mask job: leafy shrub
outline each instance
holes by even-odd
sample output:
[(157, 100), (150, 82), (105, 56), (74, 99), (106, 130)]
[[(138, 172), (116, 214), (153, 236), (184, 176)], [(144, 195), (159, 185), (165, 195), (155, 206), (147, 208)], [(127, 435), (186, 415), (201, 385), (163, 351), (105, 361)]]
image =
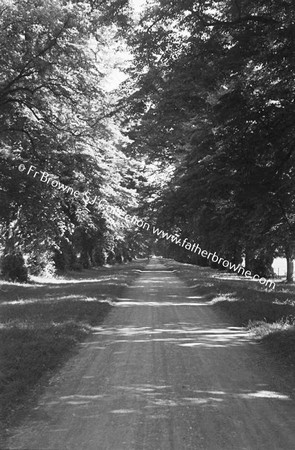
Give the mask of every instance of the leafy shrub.
[(84, 269), (87, 269), (91, 267), (90, 258), (88, 253), (86, 249), (82, 249), (79, 260), (79, 264), (81, 264)]
[(28, 271), (23, 257), (20, 252), (13, 253), (7, 254), (3, 256), (1, 265), (2, 267), (2, 273), (5, 279), (11, 281), (28, 282)]
[(74, 270), (73, 268), (74, 266), (77, 262), (77, 258), (73, 247), (70, 242), (66, 239), (64, 238), (61, 242), (59, 248), (55, 248), (53, 258), (54, 263), (57, 271), (59, 272), (63, 272), (69, 270)]
[(55, 275), (56, 271), (55, 262), (54, 264), (53, 256), (52, 252), (46, 251), (41, 252), (33, 251), (29, 256), (27, 260), (27, 264), (30, 274), (35, 275), (40, 275), (48, 277), (51, 277)]
[(102, 266), (106, 264), (107, 258), (107, 253), (105, 249), (100, 245), (98, 246), (96, 246), (93, 252), (93, 258), (94, 264), (98, 266)]
[(55, 250), (53, 258), (55, 266), (58, 272), (64, 272), (66, 269), (66, 261), (63, 253), (60, 251), (56, 249)]

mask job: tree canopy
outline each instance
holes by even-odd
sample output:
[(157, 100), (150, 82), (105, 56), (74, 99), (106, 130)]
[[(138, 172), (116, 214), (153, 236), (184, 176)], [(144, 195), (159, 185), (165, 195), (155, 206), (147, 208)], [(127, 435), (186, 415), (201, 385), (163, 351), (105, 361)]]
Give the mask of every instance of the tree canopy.
[[(223, 252), (228, 259), (239, 260), (245, 255), (248, 266), (267, 275), (271, 274), (272, 257), (280, 252), (290, 259), (294, 256), (294, 194), (294, 125), (292, 119), (294, 108), (294, 4), (290, 1), (272, 1), (228, 0), (220, 2), (210, 1), (159, 1), (147, 9), (129, 40), (135, 55), (133, 75), (137, 82), (137, 88), (130, 98), (129, 108), (138, 121), (131, 131), (133, 153), (148, 154), (151, 159), (172, 163), (175, 169), (168, 187), (162, 192), (159, 222), (163, 227), (174, 227), (177, 232), (203, 243), (210, 249)], [(174, 248), (174, 254), (180, 253), (181, 249)]]
[[(295, 9), (291, 0), (179, 0), (147, 1), (140, 14), (133, 9), (136, 2), (122, 1), (2, 0), (0, 11), (0, 54), (1, 62), (0, 107), (1, 180), (0, 217), (1, 241), (4, 254), (16, 248), (32, 260), (42, 253), (50, 251), (57, 267), (90, 266), (150, 252), (151, 238), (124, 221), (124, 213), (129, 212), (222, 254), (230, 261), (240, 262), (244, 256), (248, 268), (266, 276), (272, 276), (271, 266), (274, 255), (284, 255), (289, 262), (288, 279), (292, 279), (292, 262), (295, 250), (294, 157), (294, 31)], [(54, 179), (82, 193), (79, 198), (41, 182), (37, 177), (17, 170), (20, 164), (48, 173)], [(203, 263), (201, 259), (170, 244), (164, 254), (196, 263)], [(121, 84), (111, 85), (114, 73), (120, 74)], [(113, 208), (101, 207), (100, 200)]]

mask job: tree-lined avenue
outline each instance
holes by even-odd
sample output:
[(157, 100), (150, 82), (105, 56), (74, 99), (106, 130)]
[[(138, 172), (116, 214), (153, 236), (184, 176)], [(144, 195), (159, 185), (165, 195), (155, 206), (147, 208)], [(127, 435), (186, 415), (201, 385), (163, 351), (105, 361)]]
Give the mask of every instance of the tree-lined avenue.
[(210, 302), (186, 285), (159, 260), (152, 259), (134, 283), (126, 289), (115, 307), (101, 327), (95, 328), (92, 337), (82, 344), (78, 354), (69, 361), (54, 379), (40, 400), (38, 406), (10, 440), (9, 449), (52, 450), (157, 450), (189, 450), (202, 449), (207, 450), (236, 449), (251, 450), (292, 449), (295, 438), (295, 404), (292, 398), (292, 390), (286, 382), (283, 375), (264, 349), (251, 338), (243, 328), (238, 328), (223, 320), (212, 310)]

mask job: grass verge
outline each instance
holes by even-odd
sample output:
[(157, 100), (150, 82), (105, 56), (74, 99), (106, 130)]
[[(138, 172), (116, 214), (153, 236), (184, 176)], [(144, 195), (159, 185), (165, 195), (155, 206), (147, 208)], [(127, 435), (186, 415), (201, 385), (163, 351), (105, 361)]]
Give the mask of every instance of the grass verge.
[[(126, 287), (131, 284), (138, 275), (137, 270), (144, 267), (146, 261), (139, 261), (113, 267), (88, 270), (82, 273), (73, 273), (61, 278), (48, 280), (38, 279), (29, 284), (23, 284), (0, 282), (0, 337), (1, 341), (0, 352), (0, 423), (2, 430), (6, 430), (13, 421), (14, 425), (23, 414), (26, 406), (39, 389), (46, 384), (53, 372), (63, 364), (74, 351), (78, 343), (85, 339), (91, 332), (91, 327), (101, 323), (111, 308), (113, 303)], [(4, 441), (4, 433), (0, 438), (0, 443)]]
[(246, 327), (253, 336), (266, 346), (276, 359), (283, 363), (291, 370), (295, 370), (295, 286), (277, 282), (275, 290), (268, 290), (257, 282), (209, 268), (200, 267), (189, 264), (184, 264), (170, 260), (163, 260), (167, 266), (175, 271), (178, 276), (187, 284), (192, 287), (194, 292), (201, 297), (200, 301), (208, 302), (213, 309), (236, 326), (241, 327)]
[(295, 319), (290, 318), (286, 319), (281, 319), (276, 322), (270, 323), (263, 321), (250, 321), (248, 325), (249, 331), (253, 333), (253, 335), (269, 348), (274, 353), (285, 361), (289, 367), (295, 370)]

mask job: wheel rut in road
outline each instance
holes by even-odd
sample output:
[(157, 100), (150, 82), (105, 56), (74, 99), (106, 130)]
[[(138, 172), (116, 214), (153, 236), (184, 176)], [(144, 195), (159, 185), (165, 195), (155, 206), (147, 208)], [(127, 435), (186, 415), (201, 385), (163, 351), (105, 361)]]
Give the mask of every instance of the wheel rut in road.
[(8, 449), (47, 450), (177, 450), (243, 450), (293, 450), (295, 445), (295, 404), (292, 394), (292, 388), (285, 384), (278, 367), (274, 367), (264, 348), (250, 338), (245, 329), (231, 326), (214, 311), (211, 304), (184, 283), (158, 260), (151, 260), (133, 285), (126, 289), (102, 326), (95, 328), (90, 338), (82, 344), (78, 354), (68, 361), (63, 368), (54, 378), (34, 410), (8, 441)]

